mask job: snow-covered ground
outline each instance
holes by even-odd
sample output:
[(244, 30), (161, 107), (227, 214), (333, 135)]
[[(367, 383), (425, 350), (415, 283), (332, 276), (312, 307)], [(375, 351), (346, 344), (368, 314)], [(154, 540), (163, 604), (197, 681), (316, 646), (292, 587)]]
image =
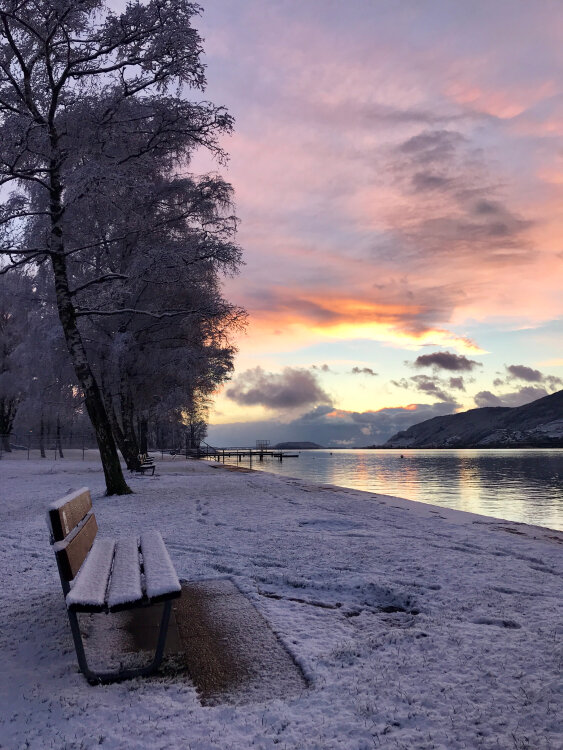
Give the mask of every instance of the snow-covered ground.
[[(0, 462), (0, 748), (175, 748), (190, 749), (305, 748), (359, 750), (365, 748), (491, 748), (543, 750), (563, 747), (561, 691), (561, 533), (346, 489), (317, 485), (258, 472), (245, 473), (194, 461), (158, 462), (156, 477), (140, 476), (130, 479), (135, 495), (105, 498), (102, 471), (96, 461), (11, 458), (5, 455)], [(101, 534), (160, 529), (181, 579), (196, 580), (230, 577), (269, 622), (310, 680), (310, 687), (284, 700), (202, 707), (186, 675), (157, 677), (92, 688), (78, 671), (56, 567), (45, 524), (46, 505), (75, 487), (90, 486)]]

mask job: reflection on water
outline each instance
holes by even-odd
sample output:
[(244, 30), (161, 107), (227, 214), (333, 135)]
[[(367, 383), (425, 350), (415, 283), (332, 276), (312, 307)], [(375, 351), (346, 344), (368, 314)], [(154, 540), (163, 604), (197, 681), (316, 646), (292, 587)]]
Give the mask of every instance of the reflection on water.
[(563, 530), (563, 449), (494, 450), (403, 450), (327, 450), (301, 451), (298, 458), (293, 458), (280, 462), (274, 459), (265, 460), (263, 465), (254, 460), (253, 467), (279, 474), (297, 477), (319, 483), (329, 483), (384, 494), (389, 494), (436, 505)]

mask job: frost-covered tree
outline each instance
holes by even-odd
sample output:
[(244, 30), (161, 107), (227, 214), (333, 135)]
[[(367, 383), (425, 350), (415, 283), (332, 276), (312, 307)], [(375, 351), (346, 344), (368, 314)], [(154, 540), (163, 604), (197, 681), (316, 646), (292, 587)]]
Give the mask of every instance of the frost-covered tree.
[(145, 181), (134, 190), (120, 190), (117, 202), (115, 189), (108, 195), (99, 190), (83, 207), (75, 232), (97, 248), (87, 259), (95, 262), (98, 274), (105, 274), (112, 284), (89, 285), (90, 263), (85, 264), (79, 253), (68, 261), (77, 285), (77, 302), (86, 319), (83, 328), (90, 360), (99, 374), (107, 410), (118, 445), (129, 466), (134, 466), (141, 447), (137, 427), (151, 417), (180, 413), (191, 401), (194, 389), (214, 389), (232, 370), (233, 350), (229, 342), (229, 330), (244, 322), (244, 312), (223, 299), (219, 275), (235, 272), (240, 261), (240, 251), (233, 241), (236, 225), (231, 206), (231, 188), (220, 177), (162, 173), (160, 159), (144, 158)]
[[(107, 290), (125, 274), (97, 262), (100, 246), (110, 254), (116, 238), (84, 238), (80, 231), (82, 218), (93, 215), (88, 204), (100, 195), (117, 206), (124, 191), (146, 190), (146, 161), (160, 160), (162, 175), (187, 167), (192, 150), (201, 145), (220, 155), (217, 136), (231, 129), (231, 117), (222, 109), (207, 102), (191, 103), (181, 93), (187, 88), (204, 89), (205, 80), (200, 58), (202, 42), (190, 23), (199, 6), (185, 0), (130, 1), (121, 15), (113, 12), (99, 0), (0, 0), (0, 183), (5, 197), (0, 212), (0, 251), (8, 261), (1, 271), (27, 263), (48, 263), (53, 277), (58, 314), (75, 371), (96, 435), (104, 469), (108, 495), (129, 492), (119, 461), (102, 393), (85, 344), (81, 320), (88, 316), (122, 314), (122, 309), (82, 307), (80, 300), (94, 290), (99, 302), (111, 303), (112, 291)], [(122, 241), (133, 247), (140, 237), (151, 233), (156, 245), (158, 228), (139, 222), (129, 229), (124, 221)], [(161, 318), (182, 315), (181, 309), (160, 313)], [(79, 282), (72, 274), (76, 264), (83, 270)], [(138, 303), (131, 309), (143, 313)]]
[(193, 396), (191, 401), (183, 415), (183, 420), (186, 427), (186, 449), (199, 449), (201, 443), (207, 435), (207, 424), (209, 405), (209, 400), (207, 396), (200, 391), (196, 391)]

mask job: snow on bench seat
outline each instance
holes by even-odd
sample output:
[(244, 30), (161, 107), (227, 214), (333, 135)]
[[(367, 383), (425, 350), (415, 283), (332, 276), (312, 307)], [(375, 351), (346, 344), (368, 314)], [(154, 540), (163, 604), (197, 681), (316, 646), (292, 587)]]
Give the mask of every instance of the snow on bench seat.
[[(154, 600), (161, 600), (179, 595), (181, 588), (177, 575), (161, 535), (158, 531), (150, 531), (141, 535), (140, 544), (137, 537), (122, 538), (118, 540), (104, 538), (96, 539), (75, 578), (70, 591), (65, 598), (69, 609), (80, 611), (112, 611), (149, 603)], [(142, 568), (139, 552), (139, 545), (142, 553)], [(144, 582), (141, 574), (144, 569)]]
[(104, 609), (106, 600), (106, 591), (111, 570), (115, 544), (114, 539), (96, 539), (76, 577), (73, 585), (66, 598), (67, 608), (81, 608)]
[(133, 537), (118, 539), (115, 550), (112, 574), (107, 597), (107, 604), (110, 610), (119, 608), (142, 599), (141, 577), (139, 560), (138, 537)]
[(150, 531), (141, 534), (141, 550), (143, 558), (145, 578), (146, 594), (149, 599), (158, 598), (162, 596), (181, 591), (181, 587), (175, 570), (161, 535), (158, 531)]

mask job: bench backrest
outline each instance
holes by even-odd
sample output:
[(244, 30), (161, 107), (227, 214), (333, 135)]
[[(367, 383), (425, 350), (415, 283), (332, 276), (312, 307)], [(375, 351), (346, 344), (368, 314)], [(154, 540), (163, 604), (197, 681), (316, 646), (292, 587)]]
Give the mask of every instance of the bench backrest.
[(90, 493), (88, 488), (84, 487), (51, 504), (48, 510), (48, 522), (51, 534), (51, 542), (54, 547), (63, 590), (68, 590), (68, 584), (76, 575), (92, 546), (98, 530), (96, 519), (93, 512)]

